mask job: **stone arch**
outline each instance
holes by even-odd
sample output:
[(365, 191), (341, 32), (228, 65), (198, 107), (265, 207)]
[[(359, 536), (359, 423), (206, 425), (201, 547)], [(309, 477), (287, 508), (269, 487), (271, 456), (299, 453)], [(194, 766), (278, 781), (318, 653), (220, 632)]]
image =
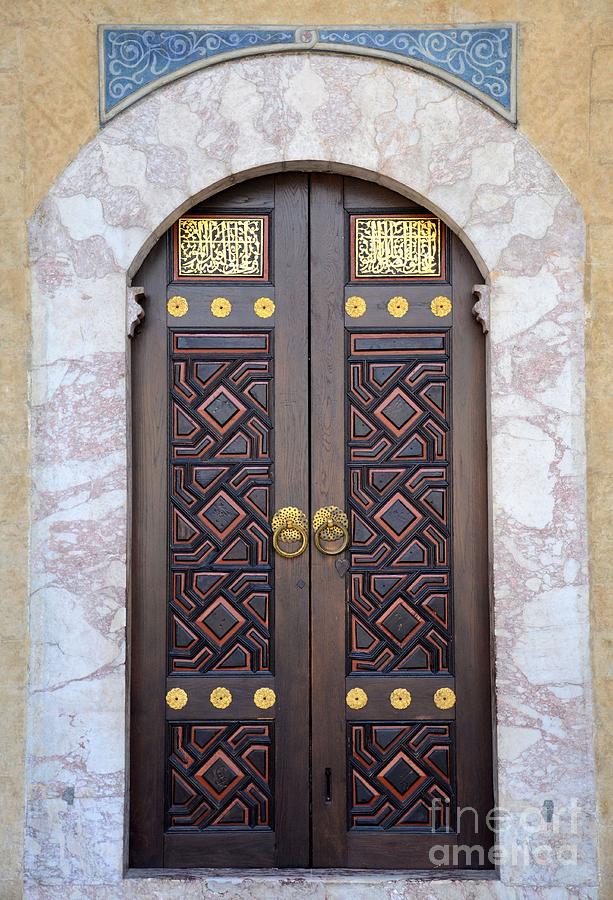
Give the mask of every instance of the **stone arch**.
[[(381, 182), (437, 211), (471, 248), (490, 290), (489, 374), (492, 585), (495, 632), (498, 778), (499, 803), (511, 813), (512, 824), (502, 837), (501, 878), (506, 885), (595, 883), (594, 788), (587, 607), (583, 353), (583, 279), (584, 229), (580, 209), (560, 179), (523, 135), (461, 92), (419, 72), (386, 61), (302, 53), (235, 60), (197, 72), (154, 93), (119, 116), (81, 150), (38, 208), (31, 224), (33, 346), (32, 407), (33, 493), (31, 545), (31, 659), (29, 691), (27, 877), (35, 883), (114, 884), (122, 879), (125, 811), (125, 647), (127, 512), (128, 504), (126, 286), (151, 246), (174, 218), (201, 198), (258, 173), (289, 168), (342, 171)], [(511, 847), (531, 843), (534, 823), (519, 814), (552, 799), (556, 810), (576, 797), (581, 813), (581, 835), (568, 817), (557, 830), (537, 834), (546, 862), (513, 858)], [(578, 848), (578, 864), (561, 866), (557, 853), (564, 842)], [(137, 890), (138, 878), (124, 884), (125, 895)], [(73, 803), (61, 798), (74, 787)], [(487, 317), (485, 291), (480, 316)]]

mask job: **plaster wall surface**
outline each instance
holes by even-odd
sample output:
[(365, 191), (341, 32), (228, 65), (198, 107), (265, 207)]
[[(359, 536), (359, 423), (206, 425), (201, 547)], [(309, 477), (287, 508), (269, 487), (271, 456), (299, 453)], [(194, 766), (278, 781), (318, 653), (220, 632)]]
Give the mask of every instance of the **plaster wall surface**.
[(613, 106), (613, 16), (608, 2), (472, 2), (382, 2), (374, 13), (367, 2), (309, 3), (252, 3), (248, 10), (236, 2), (178, 3), (75, 2), (11, 2), (0, 9), (0, 261), (3, 301), (0, 311), (0, 360), (3, 412), (0, 424), (2, 558), (0, 562), (0, 682), (5, 690), (4, 721), (0, 737), (0, 784), (3, 827), (0, 833), (0, 896), (20, 897), (22, 880), (24, 733), (28, 647), (26, 614), (29, 492), (28, 377), (30, 348), (26, 222), (54, 180), (98, 129), (96, 31), (97, 23), (191, 23), (420, 24), (515, 20), (520, 26), (519, 81), (519, 128), (557, 171), (581, 205), (588, 228), (587, 287), (588, 340), (587, 347), (588, 459), (593, 674), (596, 708), (602, 896), (613, 894), (612, 852), (613, 822), (613, 757), (605, 751), (613, 736), (610, 706), (613, 606), (608, 588), (613, 574), (613, 549), (607, 527), (613, 500), (613, 477), (610, 473), (613, 416), (610, 387), (613, 269), (610, 252), (613, 222), (609, 196), (613, 161), (611, 126)]

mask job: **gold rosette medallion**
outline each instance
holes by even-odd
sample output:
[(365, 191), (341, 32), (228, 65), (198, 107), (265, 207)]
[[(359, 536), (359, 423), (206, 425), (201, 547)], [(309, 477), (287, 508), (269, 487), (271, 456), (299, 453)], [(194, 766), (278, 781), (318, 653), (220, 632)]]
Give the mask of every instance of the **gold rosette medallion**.
[(232, 694), (227, 688), (219, 687), (213, 690), (210, 695), (210, 701), (213, 706), (218, 709), (226, 709), (232, 702)]
[(181, 688), (173, 688), (168, 691), (166, 695), (166, 702), (169, 707), (176, 710), (181, 709), (188, 703), (188, 696), (186, 691)]
[(346, 703), (349, 708), (357, 710), (364, 708), (368, 702), (368, 697), (365, 691), (360, 688), (353, 688), (346, 693)]
[(409, 302), (403, 297), (397, 296), (391, 298), (388, 302), (387, 307), (388, 313), (395, 318), (401, 318), (409, 311)]
[(351, 296), (346, 300), (345, 309), (347, 315), (353, 318), (358, 318), (364, 315), (367, 307), (366, 301), (361, 296)]
[(212, 315), (217, 318), (224, 318), (230, 315), (232, 308), (232, 304), (228, 299), (221, 297), (217, 297), (211, 301), (210, 308)]
[(434, 695), (434, 702), (438, 709), (449, 709), (454, 707), (456, 702), (456, 696), (454, 691), (450, 688), (439, 688)]
[(261, 297), (256, 299), (253, 305), (254, 310), (257, 316), (261, 318), (268, 318), (272, 316), (275, 310), (275, 303), (271, 298), (265, 297)]
[(167, 303), (167, 310), (170, 315), (174, 317), (182, 317), (188, 312), (189, 306), (186, 298), (179, 296), (172, 296)]
[(438, 317), (445, 317), (452, 311), (452, 302), (448, 297), (442, 296), (437, 296), (431, 302), (431, 310), (434, 315)]
[(275, 705), (276, 699), (276, 695), (274, 690), (270, 688), (260, 688), (255, 691), (253, 700), (256, 706), (261, 709), (268, 709)]
[(392, 707), (396, 709), (401, 710), (408, 708), (410, 706), (412, 699), (411, 693), (406, 688), (399, 688), (392, 691), (390, 695), (390, 702)]

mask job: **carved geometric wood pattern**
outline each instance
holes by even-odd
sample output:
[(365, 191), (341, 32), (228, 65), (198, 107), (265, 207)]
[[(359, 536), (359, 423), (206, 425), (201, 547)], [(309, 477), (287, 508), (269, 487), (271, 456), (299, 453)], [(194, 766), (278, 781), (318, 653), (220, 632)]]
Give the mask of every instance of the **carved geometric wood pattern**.
[(451, 671), (450, 523), (449, 388), (447, 333), (394, 332), (382, 333), (352, 331), (349, 336), (347, 427), (347, 489), (351, 532), (348, 629), (348, 670), (357, 673), (406, 671), (412, 674), (437, 674)]
[(349, 829), (424, 832), (454, 830), (454, 791), (453, 724), (440, 722), (388, 723), (368, 723), (348, 724), (349, 802)]
[(269, 831), (274, 827), (272, 790), (273, 776), (273, 723), (244, 722), (238, 723), (170, 723), (169, 728), (169, 766), (167, 780), (166, 827), (169, 832), (211, 830), (250, 830)]
[[(272, 356), (261, 354), (263, 333), (210, 332), (174, 334), (171, 360), (170, 501), (170, 535), (169, 672), (200, 673), (217, 670), (228, 672), (272, 672), (271, 652), (273, 571), (270, 552), (272, 395)], [(271, 335), (264, 332), (266, 352), (270, 350)]]

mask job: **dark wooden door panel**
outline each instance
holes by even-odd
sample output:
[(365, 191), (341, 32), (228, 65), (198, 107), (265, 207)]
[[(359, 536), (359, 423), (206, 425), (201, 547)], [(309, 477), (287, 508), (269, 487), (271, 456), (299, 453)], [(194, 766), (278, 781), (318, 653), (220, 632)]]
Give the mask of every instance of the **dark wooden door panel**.
[[(489, 675), (486, 529), (483, 337), (471, 314), (471, 286), (479, 275), (466, 251), (439, 221), (387, 190), (352, 180), (312, 178), (311, 199), (312, 332), (318, 353), (312, 353), (312, 463), (314, 504), (337, 504), (341, 488), (351, 536), (341, 580), (333, 558), (313, 555), (313, 865), (368, 868), (432, 868), (431, 847), (457, 843), (456, 808), (459, 801), (478, 809), (482, 828), (478, 835), (461, 832), (487, 847), (490, 839), (483, 819), (492, 802), (489, 719)], [(332, 408), (339, 424), (344, 403), (345, 445), (325, 428)], [(411, 279), (402, 250), (425, 256)], [(342, 355), (342, 363), (323, 373), (317, 362)], [(330, 261), (325, 247), (336, 243), (340, 253)], [(326, 772), (331, 792), (321, 789)], [(457, 706), (446, 702), (455, 691)]]
[[(471, 314), (471, 291), (479, 275), (466, 249), (436, 216), (381, 186), (332, 175), (282, 174), (248, 181), (193, 207), (157, 245), (136, 277), (146, 287), (146, 317), (132, 352), (133, 476), (131, 647), (130, 865), (136, 867), (305, 867), (424, 870), (435, 866), (431, 848), (492, 843), (484, 818), (493, 804), (489, 651), (484, 340)], [(289, 560), (273, 552), (272, 515), (285, 506), (297, 507), (311, 518), (320, 507), (340, 506), (348, 516), (349, 544), (340, 555), (323, 554), (312, 540), (304, 555)], [(456, 806), (473, 807), (477, 817), (464, 815), (457, 831)]]
[[(129, 862), (135, 866), (304, 866), (309, 864), (309, 706), (305, 691), (309, 675), (309, 554), (294, 560), (274, 558), (270, 523), (276, 506), (308, 507), (308, 264), (308, 177), (281, 175), (238, 186), (186, 213), (184, 260), (210, 274), (187, 278), (175, 259), (179, 250), (177, 227), (156, 248), (139, 275), (146, 282), (147, 316), (134, 348), (135, 422), (134, 567), (132, 643), (132, 775), (134, 791)], [(240, 276), (241, 254), (262, 256), (248, 262), (262, 276), (249, 283)], [(163, 704), (166, 691), (187, 694), (187, 703), (175, 709)], [(262, 690), (277, 701), (261, 707)], [(270, 314), (262, 318), (262, 297)]]

